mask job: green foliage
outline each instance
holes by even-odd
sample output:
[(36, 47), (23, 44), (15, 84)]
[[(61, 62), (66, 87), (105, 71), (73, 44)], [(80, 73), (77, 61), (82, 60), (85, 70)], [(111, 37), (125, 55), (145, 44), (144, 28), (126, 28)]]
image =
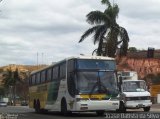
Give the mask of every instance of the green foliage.
[(153, 74), (149, 74), (144, 78), (145, 80), (150, 79), (150, 80), (152, 83), (153, 84), (160, 84), (160, 73), (156, 74), (157, 75)]
[(137, 48), (135, 47), (129, 47), (128, 51), (131, 52), (137, 52)]
[[(94, 44), (98, 42), (97, 55), (101, 55), (105, 56), (114, 57), (116, 52), (116, 50), (119, 46), (121, 50), (121, 55), (124, 55), (124, 57), (127, 53), (129, 39), (128, 34), (125, 28), (122, 27), (117, 24), (116, 19), (118, 17), (119, 9), (118, 5), (116, 4), (111, 5), (109, 0), (102, 0), (101, 3), (107, 5), (107, 8), (103, 11), (105, 12), (97, 11), (92, 11), (86, 16), (87, 18), (87, 22), (92, 25), (94, 26), (90, 28), (81, 36), (79, 42), (81, 42), (87, 37), (92, 34), (94, 34), (93, 36), (93, 40)], [(105, 51), (101, 50), (103, 49), (103, 45), (104, 43), (106, 44), (105, 47)]]
[(0, 96), (4, 96), (5, 95), (5, 91), (4, 87), (0, 87)]
[(110, 2), (108, 1), (110, 0), (101, 0), (102, 5), (103, 4), (106, 4), (107, 6), (111, 6)]
[(1, 69), (0, 67), (0, 73), (4, 72), (3, 71), (2, 67)]
[(8, 71), (2, 76), (4, 77), (3, 81), (5, 88), (9, 88), (9, 86), (13, 86), (17, 83), (16, 82), (20, 81), (18, 70), (17, 68), (16, 71), (12, 71), (11, 69), (6, 70)]

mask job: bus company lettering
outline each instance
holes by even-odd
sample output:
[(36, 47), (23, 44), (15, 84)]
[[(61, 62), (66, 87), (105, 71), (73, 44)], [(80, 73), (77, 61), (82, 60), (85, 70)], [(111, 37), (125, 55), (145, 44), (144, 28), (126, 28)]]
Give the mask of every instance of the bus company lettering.
[(38, 92), (47, 91), (47, 85), (41, 85), (43, 86), (38, 86), (37, 89)]

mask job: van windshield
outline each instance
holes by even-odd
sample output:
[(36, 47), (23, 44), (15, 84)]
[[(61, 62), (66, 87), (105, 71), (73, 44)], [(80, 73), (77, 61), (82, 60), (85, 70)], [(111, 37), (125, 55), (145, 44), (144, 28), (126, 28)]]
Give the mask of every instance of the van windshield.
[(123, 92), (142, 92), (147, 91), (146, 84), (144, 81), (127, 81), (123, 82), (122, 86)]

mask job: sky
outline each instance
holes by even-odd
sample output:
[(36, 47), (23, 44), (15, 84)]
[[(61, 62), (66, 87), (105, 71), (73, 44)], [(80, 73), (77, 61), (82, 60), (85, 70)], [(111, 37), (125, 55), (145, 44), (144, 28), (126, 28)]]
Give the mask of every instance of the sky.
[[(2, 0), (0, 3), (0, 66), (4, 66), (10, 64), (22, 64), (29, 65), (46, 64), (50, 64), (71, 56), (78, 56), (81, 54), (87, 55), (91, 55), (93, 50), (97, 48), (97, 44), (93, 45), (92, 36), (85, 39), (82, 43), (78, 43), (81, 36), (88, 28), (93, 27), (86, 22), (86, 15), (91, 11), (99, 10), (103, 12), (106, 6), (101, 4), (101, 0), (62, 0), (64, 1), (56, 0)], [(160, 35), (160, 0), (110, 0), (111, 3), (117, 3), (120, 9), (119, 15), (117, 19), (117, 23), (125, 28), (128, 32), (130, 40), (129, 47), (135, 47), (139, 49), (146, 49), (149, 47), (154, 47), (155, 49), (159, 49), (160, 43), (159, 37)]]

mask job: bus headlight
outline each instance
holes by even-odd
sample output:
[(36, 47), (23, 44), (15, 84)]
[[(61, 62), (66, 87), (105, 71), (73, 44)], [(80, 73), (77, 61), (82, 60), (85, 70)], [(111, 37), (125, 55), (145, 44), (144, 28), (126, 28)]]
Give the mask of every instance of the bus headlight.
[(125, 99), (126, 101), (130, 101), (131, 99), (131, 97), (126, 97)]
[(86, 101), (90, 99), (87, 98), (76, 98), (76, 99), (77, 102), (82, 101)]

